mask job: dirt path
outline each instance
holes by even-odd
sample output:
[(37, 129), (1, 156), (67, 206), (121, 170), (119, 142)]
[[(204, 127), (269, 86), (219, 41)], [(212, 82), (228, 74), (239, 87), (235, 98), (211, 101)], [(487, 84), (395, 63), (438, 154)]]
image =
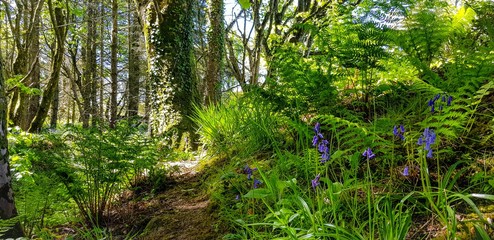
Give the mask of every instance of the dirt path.
[(115, 209), (112, 214), (109, 226), (115, 239), (174, 239), (193, 240), (217, 239), (219, 234), (214, 231), (216, 222), (209, 209), (209, 198), (203, 193), (200, 185), (202, 180), (199, 174), (194, 169), (196, 164), (189, 162), (185, 162), (182, 164), (177, 164), (181, 171), (168, 179), (164, 191), (153, 194), (146, 192), (131, 196), (122, 201)]

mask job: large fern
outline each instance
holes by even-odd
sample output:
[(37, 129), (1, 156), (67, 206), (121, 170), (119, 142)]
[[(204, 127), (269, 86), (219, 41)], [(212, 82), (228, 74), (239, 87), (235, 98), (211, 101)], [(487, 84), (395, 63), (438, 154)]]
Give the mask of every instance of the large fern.
[(319, 122), (329, 130), (329, 139), (333, 146), (333, 151), (340, 151), (340, 154), (345, 155), (352, 155), (357, 152), (362, 152), (369, 147), (376, 148), (376, 151), (384, 151), (386, 145), (392, 144), (389, 140), (383, 138), (379, 132), (373, 129), (371, 125), (349, 121), (343, 118), (337, 117), (333, 115), (321, 115), (316, 118)]

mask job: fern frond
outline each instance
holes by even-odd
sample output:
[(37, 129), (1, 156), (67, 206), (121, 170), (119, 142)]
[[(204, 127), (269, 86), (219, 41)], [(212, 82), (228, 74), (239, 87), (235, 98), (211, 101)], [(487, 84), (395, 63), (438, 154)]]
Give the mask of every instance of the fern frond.
[(5, 233), (6, 232), (12, 228), (15, 224), (19, 222), (19, 216), (12, 218), (6, 220), (0, 219), (0, 237), (2, 237)]
[(388, 142), (377, 134), (365, 126), (354, 122), (349, 121), (345, 119), (337, 117), (333, 115), (322, 115), (317, 117), (322, 125), (327, 127), (331, 130), (332, 138), (336, 140), (337, 149), (342, 151), (351, 153), (363, 151), (368, 147), (376, 147), (384, 145)]
[(429, 96), (433, 96), (436, 94), (444, 93), (445, 91), (426, 82), (420, 79), (414, 79), (412, 85), (411, 87), (410, 85), (410, 91), (414, 91), (418, 93), (419, 94)]

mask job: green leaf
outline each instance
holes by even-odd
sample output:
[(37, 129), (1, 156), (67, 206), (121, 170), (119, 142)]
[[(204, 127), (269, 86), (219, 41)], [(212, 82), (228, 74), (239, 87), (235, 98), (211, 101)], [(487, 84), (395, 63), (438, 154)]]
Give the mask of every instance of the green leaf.
[(271, 195), (271, 191), (268, 189), (263, 188), (259, 188), (257, 189), (253, 189), (251, 190), (242, 197), (246, 198), (261, 199), (266, 197), (270, 195)]
[(488, 180), (489, 185), (492, 187), (494, 187), (494, 179), (489, 179), (491, 180)]
[(246, 10), (250, 8), (251, 4), (249, 0), (238, 0), (238, 3), (241, 5), (242, 9)]
[(478, 239), (487, 240), (492, 239), (488, 236), (490, 235), (481, 227), (476, 224), (474, 226), (476, 234), (476, 238), (474, 239)]
[(480, 198), (488, 200), (494, 200), (494, 195), (484, 194), (480, 194), (475, 193), (468, 195), (472, 197)]

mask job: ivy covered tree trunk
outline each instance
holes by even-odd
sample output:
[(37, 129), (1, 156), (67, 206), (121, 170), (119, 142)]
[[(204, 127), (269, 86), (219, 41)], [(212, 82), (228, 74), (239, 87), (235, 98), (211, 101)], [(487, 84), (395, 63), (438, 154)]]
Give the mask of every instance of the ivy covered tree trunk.
[(210, 29), (208, 33), (208, 57), (205, 80), (205, 85), (206, 89), (205, 94), (205, 104), (208, 105), (216, 103), (220, 98), (221, 89), (220, 88), (220, 84), (222, 77), (224, 46), (224, 34), (225, 36), (223, 17), (224, 7), (223, 0), (210, 0)]
[(140, 17), (143, 24), (146, 41), (146, 48), (148, 56), (148, 66), (150, 74), (151, 105), (150, 120), (151, 131), (160, 134), (175, 127), (180, 140), (184, 132), (193, 133), (193, 123), (189, 116), (193, 114), (193, 105), (198, 102), (197, 82), (193, 65), (193, 46), (192, 42), (193, 22), (193, 2), (186, 0), (173, 0), (169, 1), (138, 1)]
[[(5, 93), (5, 82), (3, 76), (3, 72), (2, 59), (0, 59), (0, 220), (8, 220), (17, 216), (17, 212), (14, 201), (11, 180), (9, 161), (8, 143), (7, 134), (7, 99)], [(18, 221), (17, 223), (0, 237), (5, 238), (17, 238), (25, 236)]]

